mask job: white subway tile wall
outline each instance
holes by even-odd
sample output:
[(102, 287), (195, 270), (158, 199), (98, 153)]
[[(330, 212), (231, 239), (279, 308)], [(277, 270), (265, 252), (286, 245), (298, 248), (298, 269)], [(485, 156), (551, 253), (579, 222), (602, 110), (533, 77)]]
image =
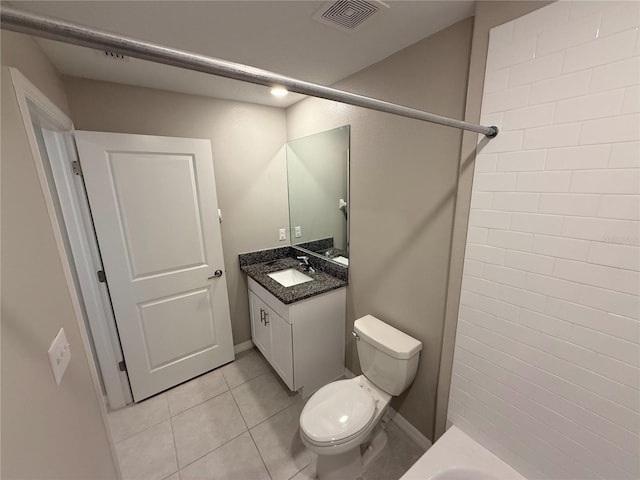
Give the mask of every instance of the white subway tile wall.
[(473, 190), (448, 416), (450, 420), (531, 479), (640, 479), (640, 114), (640, 1), (560, 1), (491, 30), (482, 111), (482, 122), (499, 125), (501, 134), (491, 142), (480, 138)]

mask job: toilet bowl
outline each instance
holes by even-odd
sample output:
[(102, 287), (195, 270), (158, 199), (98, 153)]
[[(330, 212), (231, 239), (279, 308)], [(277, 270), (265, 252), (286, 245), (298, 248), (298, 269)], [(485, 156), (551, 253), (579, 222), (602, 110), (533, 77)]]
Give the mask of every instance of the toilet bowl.
[(387, 409), (391, 396), (374, 385), (363, 376), (359, 376), (352, 379), (335, 381), (323, 387), (315, 393), (307, 403), (301, 415), (300, 422), (305, 427), (301, 429), (301, 436), (305, 444), (312, 450), (321, 455), (337, 455), (361, 445), (366, 439)]
[(354, 334), (357, 340), (357, 348), (363, 375), (351, 379), (335, 381), (321, 388), (309, 399), (300, 416), (300, 436), (305, 446), (318, 455), (317, 474), (320, 480), (344, 480), (355, 479), (363, 473), (365, 467), (386, 445), (386, 436), (382, 420), (392, 397), (403, 392), (414, 379), (421, 347), (421, 342), (369, 315), (354, 322)]

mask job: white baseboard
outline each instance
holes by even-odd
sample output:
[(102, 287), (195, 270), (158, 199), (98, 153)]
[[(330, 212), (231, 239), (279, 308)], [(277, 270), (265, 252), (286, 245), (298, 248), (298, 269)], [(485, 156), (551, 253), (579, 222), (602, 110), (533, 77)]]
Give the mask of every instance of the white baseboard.
[(234, 345), (234, 354), (237, 354), (244, 351), (251, 349), (254, 346), (253, 341), (249, 340), (236, 345)]
[[(432, 442), (400, 414), (391, 407), (389, 407), (387, 414), (390, 418), (392, 422), (421, 448), (425, 450), (425, 451), (432, 446)], [(348, 379), (357, 377), (354, 373), (346, 368), (344, 376)]]
[(426, 451), (432, 446), (432, 442), (408, 421), (391, 407), (389, 407), (389, 411), (388, 413), (392, 422), (421, 448)]

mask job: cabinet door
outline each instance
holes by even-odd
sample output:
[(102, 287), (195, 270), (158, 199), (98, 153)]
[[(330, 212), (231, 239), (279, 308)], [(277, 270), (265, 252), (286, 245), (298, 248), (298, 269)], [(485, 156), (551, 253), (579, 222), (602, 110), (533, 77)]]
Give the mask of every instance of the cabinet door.
[(270, 360), (271, 354), (271, 338), (269, 325), (265, 320), (268, 307), (253, 292), (249, 291), (252, 336), (252, 340), (255, 345), (269, 361)]
[(291, 326), (285, 320), (270, 309), (267, 314), (267, 321), (271, 329), (271, 357), (270, 361), (273, 367), (291, 390), (294, 391), (293, 366), (293, 356), (292, 333)]

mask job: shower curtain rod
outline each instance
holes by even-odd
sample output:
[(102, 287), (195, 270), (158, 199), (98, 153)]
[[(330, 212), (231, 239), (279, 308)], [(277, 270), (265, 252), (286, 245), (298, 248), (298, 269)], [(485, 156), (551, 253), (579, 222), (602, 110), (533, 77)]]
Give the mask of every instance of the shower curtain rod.
[(10, 7), (0, 6), (0, 27), (5, 29), (71, 44), (102, 50), (108, 50), (132, 57), (159, 63), (269, 87), (281, 86), (292, 92), (334, 101), (423, 121), (480, 133), (492, 138), (498, 134), (498, 128), (494, 126), (482, 126), (361, 95), (289, 77), (254, 67), (189, 52), (131, 38), (52, 18), (41, 16)]

